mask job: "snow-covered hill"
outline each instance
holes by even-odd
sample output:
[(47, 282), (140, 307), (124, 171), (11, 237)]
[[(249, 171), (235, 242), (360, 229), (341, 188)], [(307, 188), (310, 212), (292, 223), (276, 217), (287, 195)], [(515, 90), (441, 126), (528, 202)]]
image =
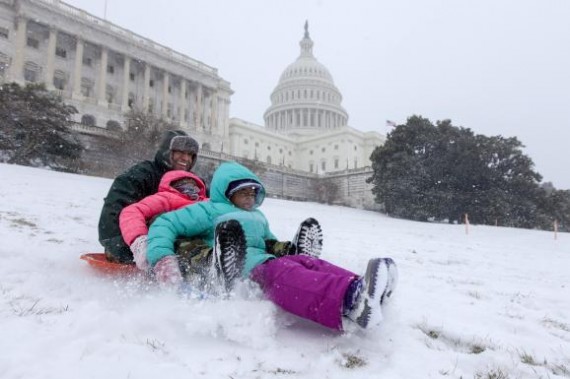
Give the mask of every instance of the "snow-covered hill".
[(325, 236), (324, 259), (360, 273), (371, 256), (392, 256), (400, 266), (400, 283), (392, 301), (386, 309), (383, 324), (371, 330), (337, 334), (287, 314), (263, 299), (255, 288), (241, 287), (233, 300), (192, 300), (161, 291), (141, 279), (116, 279), (95, 274), (79, 257), (81, 253), (100, 250), (96, 230), (98, 217), (110, 180), (0, 164), (0, 378), (15, 378), (186, 378), (547, 378), (570, 377), (570, 235), (561, 233), (555, 241), (553, 233), (472, 225), (467, 235), (463, 226), (421, 223), (392, 219), (376, 213), (340, 207), (267, 199), (262, 208), (280, 239), (291, 238), (301, 220), (312, 215), (321, 221)]

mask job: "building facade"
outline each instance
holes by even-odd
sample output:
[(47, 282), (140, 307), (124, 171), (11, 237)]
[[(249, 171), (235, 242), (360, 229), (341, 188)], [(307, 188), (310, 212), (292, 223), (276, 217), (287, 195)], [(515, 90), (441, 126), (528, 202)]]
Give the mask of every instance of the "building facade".
[(102, 138), (112, 137), (124, 127), (124, 114), (133, 109), (151, 113), (168, 121), (196, 138), (202, 146), (202, 157), (215, 161), (240, 158), (255, 159), (267, 167), (266, 181), (270, 195), (306, 200), (318, 199), (316, 182), (321, 178), (334, 182), (340, 195), (338, 203), (367, 208), (375, 208), (369, 186), (365, 181), (370, 175), (370, 156), (375, 147), (384, 143), (384, 137), (377, 132), (362, 132), (348, 125), (349, 114), (342, 106), (342, 96), (328, 69), (315, 58), (307, 23), (300, 44), (300, 56), (286, 67), (270, 97), (271, 104), (264, 114), (265, 125), (257, 125), (242, 119), (229, 117), (231, 90), (230, 83), (220, 77), (217, 69), (58, 0), (0, 0), (0, 82), (43, 83), (47, 88), (60, 94), (65, 102), (78, 108), (75, 129), (81, 132), (88, 147), (85, 159), (112, 164), (114, 160), (105, 149), (98, 146)]
[(214, 68), (132, 32), (57, 0), (0, 0), (0, 81), (13, 81), (20, 84), (33, 83), (44, 83), (48, 89), (58, 92), (67, 103), (75, 106), (79, 112), (76, 116), (77, 128), (83, 131), (96, 134), (111, 130), (120, 130), (123, 126), (124, 114), (133, 109), (149, 112), (179, 126), (193, 135), (202, 143), (219, 150), (228, 134), (230, 98), (232, 91), (228, 82), (222, 79)]

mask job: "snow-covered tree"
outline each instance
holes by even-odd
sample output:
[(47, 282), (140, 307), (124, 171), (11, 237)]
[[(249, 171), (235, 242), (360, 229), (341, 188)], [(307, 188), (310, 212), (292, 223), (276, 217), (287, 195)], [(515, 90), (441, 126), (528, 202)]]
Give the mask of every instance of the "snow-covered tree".
[(522, 144), (516, 137), (507, 138), (500, 136), (489, 137), (475, 134), (467, 128), (453, 126), (449, 120), (439, 121), (434, 125), (428, 119), (417, 116), (408, 119), (406, 124), (397, 126), (388, 136), (385, 144), (375, 149), (371, 157), (374, 174), (368, 181), (374, 184), (373, 191), (377, 202), (382, 203), (387, 213), (399, 217), (423, 221), (436, 220), (461, 221), (463, 214), (467, 213), (472, 223), (493, 224), (532, 228), (544, 226), (549, 213), (544, 204), (548, 204), (545, 198), (546, 192), (538, 186), (542, 176), (534, 170), (532, 160), (522, 152)]
[(77, 112), (74, 107), (64, 104), (60, 97), (46, 90), (43, 85), (27, 85), (23, 87), (15, 83), (8, 83), (0, 86), (0, 161), (17, 164), (44, 167), (74, 172), (78, 170), (80, 156), (84, 148), (71, 131), (72, 115)]

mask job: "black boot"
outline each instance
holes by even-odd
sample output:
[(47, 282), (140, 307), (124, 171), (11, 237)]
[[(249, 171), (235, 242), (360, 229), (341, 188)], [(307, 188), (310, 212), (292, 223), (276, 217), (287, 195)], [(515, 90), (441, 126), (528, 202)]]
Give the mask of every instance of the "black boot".
[(317, 258), (321, 255), (323, 242), (323, 235), (321, 227), (318, 221), (313, 218), (308, 218), (301, 223), (297, 232), (292, 241), (295, 248), (295, 253), (310, 256)]
[(214, 267), (226, 290), (231, 290), (235, 281), (241, 277), (245, 265), (246, 249), (246, 239), (242, 228), (239, 222), (235, 220), (229, 220), (220, 223), (216, 226), (215, 233), (214, 258)]

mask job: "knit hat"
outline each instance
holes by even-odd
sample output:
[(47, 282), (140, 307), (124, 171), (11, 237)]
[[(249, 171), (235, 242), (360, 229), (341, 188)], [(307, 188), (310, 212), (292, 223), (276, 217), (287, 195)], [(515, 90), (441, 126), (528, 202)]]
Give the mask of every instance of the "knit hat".
[(247, 188), (251, 188), (255, 190), (257, 194), (262, 187), (260, 183), (252, 179), (243, 179), (230, 182), (224, 195), (229, 199), (238, 191)]
[(170, 151), (176, 151), (187, 152), (192, 154), (196, 154), (198, 152), (199, 148), (197, 141), (188, 136), (178, 135), (172, 138), (170, 142)]
[(199, 145), (197, 141), (191, 137), (187, 135), (187, 133), (181, 130), (169, 130), (164, 132), (155, 157), (155, 160), (168, 168), (172, 168), (171, 155), (172, 150), (177, 150), (191, 153), (192, 157), (192, 162), (187, 170), (189, 171), (193, 168), (197, 160), (199, 149)]

